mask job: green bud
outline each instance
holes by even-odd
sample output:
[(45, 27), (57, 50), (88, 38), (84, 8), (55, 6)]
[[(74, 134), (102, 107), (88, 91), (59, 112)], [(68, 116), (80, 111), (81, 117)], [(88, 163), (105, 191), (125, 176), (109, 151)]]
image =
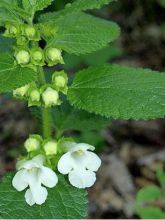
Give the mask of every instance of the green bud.
[(25, 144), (24, 145), (27, 151), (28, 152), (35, 151), (40, 149), (40, 142), (37, 138), (33, 137), (29, 137), (25, 142)]
[(54, 48), (48, 48), (46, 51), (46, 60), (48, 64), (48, 66), (52, 66), (58, 64), (58, 63), (60, 64), (64, 64), (64, 62), (62, 56), (62, 51), (60, 49)]
[(27, 26), (26, 28), (25, 26), (25, 33), (27, 37), (31, 38), (35, 37), (36, 33), (36, 32), (35, 28), (31, 26)]
[(48, 87), (42, 94), (42, 98), (44, 103), (46, 107), (49, 107), (57, 105), (60, 103), (59, 100), (59, 96), (58, 92), (54, 89), (53, 89), (50, 87)]
[(30, 61), (30, 55), (28, 51), (24, 50), (19, 50), (21, 51), (17, 52), (15, 56), (18, 64), (24, 64), (24, 65), (29, 63)]
[(43, 55), (42, 52), (38, 51), (35, 51), (33, 54), (33, 59), (36, 61), (41, 61), (43, 59)]
[(25, 96), (30, 86), (29, 84), (28, 84), (24, 86), (16, 89), (13, 91), (13, 96), (17, 97), (21, 97)]
[(8, 24), (6, 25), (6, 29), (4, 35), (4, 36), (9, 37), (15, 37), (19, 32), (18, 27), (16, 25), (12, 24)]
[(53, 84), (57, 90), (63, 92), (65, 94), (66, 94), (68, 89), (67, 85), (68, 81), (68, 77), (66, 73), (63, 71), (58, 71), (60, 72), (55, 72), (52, 77), (52, 80)]
[(51, 141), (47, 142), (44, 146), (44, 148), (46, 155), (53, 155), (57, 154), (57, 142), (54, 141)]
[(40, 100), (40, 92), (36, 89), (35, 89), (31, 91), (29, 95), (32, 102), (39, 102)]

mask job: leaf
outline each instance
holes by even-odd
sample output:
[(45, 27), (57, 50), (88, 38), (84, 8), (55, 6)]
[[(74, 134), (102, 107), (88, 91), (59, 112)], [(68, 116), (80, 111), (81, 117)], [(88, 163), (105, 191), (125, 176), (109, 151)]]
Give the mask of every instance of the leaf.
[(1, 36), (0, 37), (0, 51), (3, 52), (11, 51), (14, 40), (12, 38), (8, 38)]
[(98, 67), (94, 67), (84, 70), (80, 71), (75, 77), (72, 85), (69, 89), (68, 98), (71, 104), (76, 106), (77, 108), (105, 116), (114, 118), (131, 119), (149, 119), (161, 117), (165, 116), (165, 74), (147, 69), (126, 67), (118, 65), (107, 65), (109, 64)]
[(65, 51), (69, 53), (78, 54), (83, 54), (92, 52), (100, 49), (107, 46), (111, 42), (115, 40), (119, 35), (120, 29), (116, 23), (107, 21), (87, 14), (81, 13), (74, 13), (66, 16), (53, 21), (49, 22), (45, 25), (46, 24), (40, 24), (40, 28), (42, 33), (43, 33), (44, 37), (47, 42), (48, 47), (55, 47), (60, 48)]
[(36, 71), (35, 73), (32, 69), (26, 68), (22, 68), (22, 67), (18, 65), (14, 65), (14, 59), (12, 55), (8, 53), (1, 53), (0, 56), (0, 93), (10, 91), (17, 88), (22, 86), (35, 80), (36, 76)]
[[(66, 102), (59, 106), (52, 109), (52, 126), (61, 131), (73, 130), (82, 131), (97, 130), (103, 128), (107, 126), (111, 123), (111, 119), (108, 119), (104, 117), (98, 116), (94, 114), (91, 114), (85, 111), (75, 109), (67, 103)], [(34, 107), (36, 108), (31, 108), (31, 112), (34, 117), (38, 119), (41, 124), (42, 124), (42, 114), (40, 110), (40, 108), (38, 108)]]
[(102, 65), (109, 61), (110, 60), (120, 57), (122, 54), (122, 52), (120, 48), (113, 44), (111, 44), (107, 47), (89, 54), (81, 55), (78, 56), (69, 54), (66, 53), (64, 56), (65, 66), (63, 67), (67, 69), (67, 70), (72, 68), (79, 67), (80, 64), (85, 64), (89, 66), (95, 66)]
[(164, 212), (158, 207), (154, 207), (151, 202), (155, 201), (159, 199), (163, 196), (162, 194), (162, 190), (158, 187), (154, 185), (153, 185), (142, 188), (142, 189), (138, 192), (135, 205), (135, 210), (136, 214), (138, 214), (141, 218), (146, 219), (164, 219), (165, 217), (165, 212)]
[(110, 125), (110, 118), (109, 120), (103, 117), (95, 115), (96, 114), (91, 114), (85, 111), (75, 109), (68, 104), (67, 103), (63, 103), (61, 106), (54, 108), (52, 112), (53, 118), (53, 123), (56, 127), (57, 129), (62, 131), (69, 130), (77, 130), (81, 131), (86, 130), (84, 131), (91, 130), (95, 130), (100, 129), (107, 126), (109, 123)]
[(53, 0), (22, 0), (23, 5), (24, 9), (29, 10), (33, 13), (36, 13), (34, 12), (42, 10), (47, 7), (51, 4)]
[(140, 216), (141, 219), (165, 219), (165, 212), (164, 212), (158, 207), (150, 206), (148, 207), (142, 208), (138, 210), (137, 210), (136, 214)]
[(84, 11), (92, 9), (98, 9), (102, 7), (102, 6), (110, 3), (117, 0), (77, 0), (72, 3), (68, 3), (64, 9), (58, 12), (52, 12), (46, 13), (40, 16), (39, 21), (42, 22), (46, 22), (53, 19), (53, 20), (59, 18), (60, 16), (64, 16), (70, 13), (81, 12), (79, 11)]
[(161, 186), (164, 187), (165, 183), (165, 173), (162, 166), (158, 166), (158, 167), (156, 171), (156, 176)]
[(32, 206), (27, 205), (24, 198), (25, 191), (21, 192), (16, 191), (11, 185), (12, 175), (9, 175), (4, 178), (2, 183), (0, 185), (0, 217), (6, 219), (78, 219), (86, 217), (87, 206), (86, 193), (84, 190), (80, 190), (69, 185), (69, 184), (62, 175), (58, 175), (59, 181), (57, 186), (53, 188), (48, 190), (48, 197), (45, 203), (41, 206), (36, 205)]

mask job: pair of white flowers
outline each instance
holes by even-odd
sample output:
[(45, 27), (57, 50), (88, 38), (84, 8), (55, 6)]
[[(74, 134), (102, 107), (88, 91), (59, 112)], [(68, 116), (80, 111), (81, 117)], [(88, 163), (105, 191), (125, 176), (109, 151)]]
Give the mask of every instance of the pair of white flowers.
[[(58, 182), (58, 178), (56, 174), (53, 170), (49, 168), (44, 166), (44, 162), (45, 158), (41, 155), (38, 155), (31, 160), (18, 162), (17, 166), (18, 170), (16, 174), (13, 179), (12, 184), (17, 191), (22, 191), (28, 187), (28, 188), (25, 194), (25, 199), (27, 203), (31, 206), (35, 204), (41, 205), (46, 201), (48, 193), (46, 188), (44, 186), (51, 188), (55, 187)], [(101, 164), (101, 160), (96, 154), (92, 152), (95, 148), (90, 145), (82, 143), (76, 144), (78, 143), (68, 142), (66, 144), (69, 150), (69, 151), (62, 156), (59, 161), (57, 167), (59, 172), (63, 174), (68, 174), (69, 182), (74, 186), (78, 188), (83, 188), (90, 187), (94, 184), (96, 180), (96, 176), (95, 172), (97, 171)]]

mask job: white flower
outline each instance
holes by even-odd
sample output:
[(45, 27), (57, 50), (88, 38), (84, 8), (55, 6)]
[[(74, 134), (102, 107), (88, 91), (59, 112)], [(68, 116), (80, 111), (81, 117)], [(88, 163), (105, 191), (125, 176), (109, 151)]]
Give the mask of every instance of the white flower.
[(72, 185), (78, 188), (83, 188), (90, 187), (94, 184), (96, 180), (96, 176), (95, 172), (97, 171), (101, 164), (101, 161), (99, 157), (94, 153), (88, 150), (92, 150), (96, 149), (92, 146), (87, 144), (81, 143), (78, 144), (70, 142), (66, 142), (66, 146), (70, 148), (69, 152), (65, 153), (60, 159), (58, 163), (58, 169), (60, 173), (65, 174), (69, 174), (69, 180)]
[(21, 161), (17, 164), (18, 170), (16, 174), (13, 179), (12, 184), (14, 188), (19, 191), (23, 191), (25, 189), (29, 186), (25, 194), (25, 199), (27, 203), (31, 206), (35, 204), (35, 203), (39, 205), (43, 204), (46, 200), (48, 193), (46, 188), (41, 185), (43, 185), (50, 188), (54, 187), (57, 183), (58, 179), (54, 171), (47, 167), (43, 166), (44, 161), (44, 157), (41, 155), (39, 155), (28, 161)]

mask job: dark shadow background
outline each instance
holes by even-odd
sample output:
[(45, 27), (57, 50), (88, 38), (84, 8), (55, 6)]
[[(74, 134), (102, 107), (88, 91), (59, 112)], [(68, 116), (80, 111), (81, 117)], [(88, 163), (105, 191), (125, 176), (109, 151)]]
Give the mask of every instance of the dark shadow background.
[[(99, 132), (94, 131), (83, 133), (85, 134), (71, 132), (78, 135), (81, 140), (94, 144), (97, 148), (103, 161), (102, 167), (98, 173), (98, 180), (94, 187), (89, 190), (89, 218), (125, 218), (129, 219), (138, 217), (133, 214), (133, 207), (136, 193), (138, 189), (149, 184), (156, 183), (155, 172), (157, 164), (164, 165), (165, 159), (165, 119), (157, 119), (159, 120), (141, 121), (113, 121), (107, 128), (103, 129)], [(95, 57), (100, 61), (102, 54), (106, 55), (104, 61), (124, 64), (136, 67), (146, 67), (161, 71), (165, 70), (165, 8), (162, 7), (159, 0), (119, 0), (111, 4), (98, 11), (93, 11), (94, 15), (102, 17), (106, 19), (115, 21), (120, 25), (122, 32), (120, 38), (107, 50), (103, 51)], [(19, 154), (22, 149), (21, 145), (30, 133), (36, 132), (37, 128), (37, 123), (23, 103), (9, 98), (7, 95), (0, 96), (0, 175), (3, 176), (6, 172), (15, 170), (15, 159)], [(71, 73), (86, 66), (97, 64), (93, 60), (94, 53), (92, 56), (85, 58), (65, 55), (66, 65), (66, 70)], [(48, 8), (47, 11), (63, 8), (65, 1), (58, 0), (55, 5)], [(86, 61), (89, 57), (90, 63)]]

